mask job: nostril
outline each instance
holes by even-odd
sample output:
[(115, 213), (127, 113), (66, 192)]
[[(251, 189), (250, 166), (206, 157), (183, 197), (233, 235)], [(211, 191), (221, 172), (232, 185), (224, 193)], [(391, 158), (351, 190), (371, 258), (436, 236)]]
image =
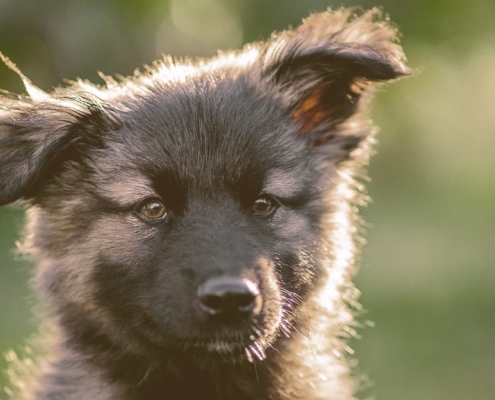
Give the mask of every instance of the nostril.
[(258, 313), (261, 307), (261, 298), (258, 287), (255, 283), (249, 280), (240, 278), (239, 277), (217, 277), (209, 279), (198, 288), (197, 294), (200, 307), (204, 312), (210, 316), (221, 316), (226, 317), (230, 320), (235, 320), (247, 317), (252, 313)]
[(223, 299), (221, 296), (211, 295), (205, 295), (199, 297), (200, 302), (208, 312), (212, 314), (220, 312), (223, 308)]
[(256, 295), (255, 297), (254, 295), (250, 293), (248, 294), (241, 295), (243, 294), (241, 294), (232, 299), (233, 305), (236, 307), (241, 311), (250, 311), (254, 308)]

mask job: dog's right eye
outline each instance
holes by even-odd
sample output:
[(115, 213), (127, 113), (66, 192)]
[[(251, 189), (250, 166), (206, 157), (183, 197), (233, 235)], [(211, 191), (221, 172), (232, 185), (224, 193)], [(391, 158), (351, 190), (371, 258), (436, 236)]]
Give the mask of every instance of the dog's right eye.
[(276, 204), (274, 200), (271, 198), (267, 196), (262, 196), (255, 200), (255, 201), (252, 206), (252, 210), (255, 215), (260, 216), (266, 216), (270, 215), (272, 211), (276, 208)]
[(140, 214), (145, 218), (151, 220), (157, 220), (162, 219), (166, 216), (167, 212), (166, 208), (161, 201), (154, 199), (150, 200), (147, 200), (140, 205), (139, 210)]

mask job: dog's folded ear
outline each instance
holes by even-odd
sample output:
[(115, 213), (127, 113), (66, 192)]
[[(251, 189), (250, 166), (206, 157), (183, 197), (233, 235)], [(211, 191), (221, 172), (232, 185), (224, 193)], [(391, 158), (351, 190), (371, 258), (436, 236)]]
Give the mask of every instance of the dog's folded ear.
[(30, 195), (38, 184), (46, 177), (58, 156), (62, 154), (77, 137), (71, 126), (75, 122), (73, 116), (64, 112), (62, 108), (48, 102), (37, 102), (28, 97), (16, 97), (3, 92), (0, 96), (0, 205), (5, 204)]
[(359, 14), (355, 10), (341, 9), (334, 12), (330, 11), (313, 15), (306, 19), (300, 27), (293, 31), (288, 31), (274, 37), (263, 56), (263, 78), (274, 85), (280, 101), (287, 110), (289, 117), (300, 125), (300, 135), (309, 137), (314, 147), (329, 144), (338, 145), (342, 158), (347, 158), (349, 154), (359, 143), (362, 138), (352, 134), (345, 134), (346, 129), (334, 129), (345, 121), (349, 121), (364, 108), (370, 93), (376, 82), (387, 81), (411, 74), (404, 64), (404, 57), (401, 47), (397, 43), (397, 32), (382, 16), (380, 10), (374, 9)]
[(102, 116), (102, 109), (89, 99), (74, 95), (73, 97), (58, 98), (47, 95), (40, 98), (29, 96), (19, 96), (4, 92), (0, 92), (0, 205), (9, 203), (19, 199), (32, 197), (43, 182), (52, 177), (61, 161), (69, 156), (70, 150), (76, 149), (78, 143), (87, 142), (90, 131), (95, 124), (99, 124)]

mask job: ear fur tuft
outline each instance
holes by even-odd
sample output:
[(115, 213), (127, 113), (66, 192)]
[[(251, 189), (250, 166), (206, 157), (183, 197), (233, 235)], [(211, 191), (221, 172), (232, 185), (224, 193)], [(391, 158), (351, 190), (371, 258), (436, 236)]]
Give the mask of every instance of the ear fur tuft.
[(31, 80), (24, 75), (16, 65), (14, 62), (13, 62), (0, 51), (0, 58), (5, 64), (5, 65), (18, 75), (21, 79), (24, 85), (27, 92), (32, 99), (45, 100), (49, 98), (49, 95), (33, 84)]

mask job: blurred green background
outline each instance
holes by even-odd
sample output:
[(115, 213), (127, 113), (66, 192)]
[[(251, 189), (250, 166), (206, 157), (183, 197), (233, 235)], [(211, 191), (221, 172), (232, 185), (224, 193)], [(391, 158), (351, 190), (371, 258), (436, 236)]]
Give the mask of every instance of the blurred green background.
[[(415, 77), (394, 84), (378, 94), (373, 113), (376, 123), (381, 127), (379, 153), (372, 161), (369, 190), (374, 202), (363, 212), (370, 227), (361, 273), (357, 279), (367, 319), (374, 321), (377, 326), (362, 330), (363, 339), (353, 343), (359, 363), (358, 371), (369, 375), (373, 384), (362, 395), (384, 400), (429, 399), (438, 400), (495, 399), (495, 0), (332, 1), (308, 0), (107, 0), (68, 1), (54, 0), (0, 0), (0, 50), (13, 59), (27, 76), (45, 90), (61, 84), (63, 79), (80, 77), (98, 81), (97, 70), (110, 74), (130, 75), (134, 68), (153, 61), (163, 54), (211, 56), (218, 49), (236, 48), (246, 42), (268, 37), (271, 31), (297, 24), (309, 12), (343, 5), (382, 6), (404, 33), (402, 42), (412, 67), (421, 69)], [(0, 352), (21, 347), (24, 340), (35, 331), (36, 324), (30, 310), (35, 303), (27, 284), (32, 266), (15, 254), (15, 244), (24, 220), (21, 211), (12, 207), (0, 209)], [(24, 91), (19, 79), (4, 66), (0, 66), (0, 88), (18, 92)], [(0, 376), (0, 388), (6, 383)]]

